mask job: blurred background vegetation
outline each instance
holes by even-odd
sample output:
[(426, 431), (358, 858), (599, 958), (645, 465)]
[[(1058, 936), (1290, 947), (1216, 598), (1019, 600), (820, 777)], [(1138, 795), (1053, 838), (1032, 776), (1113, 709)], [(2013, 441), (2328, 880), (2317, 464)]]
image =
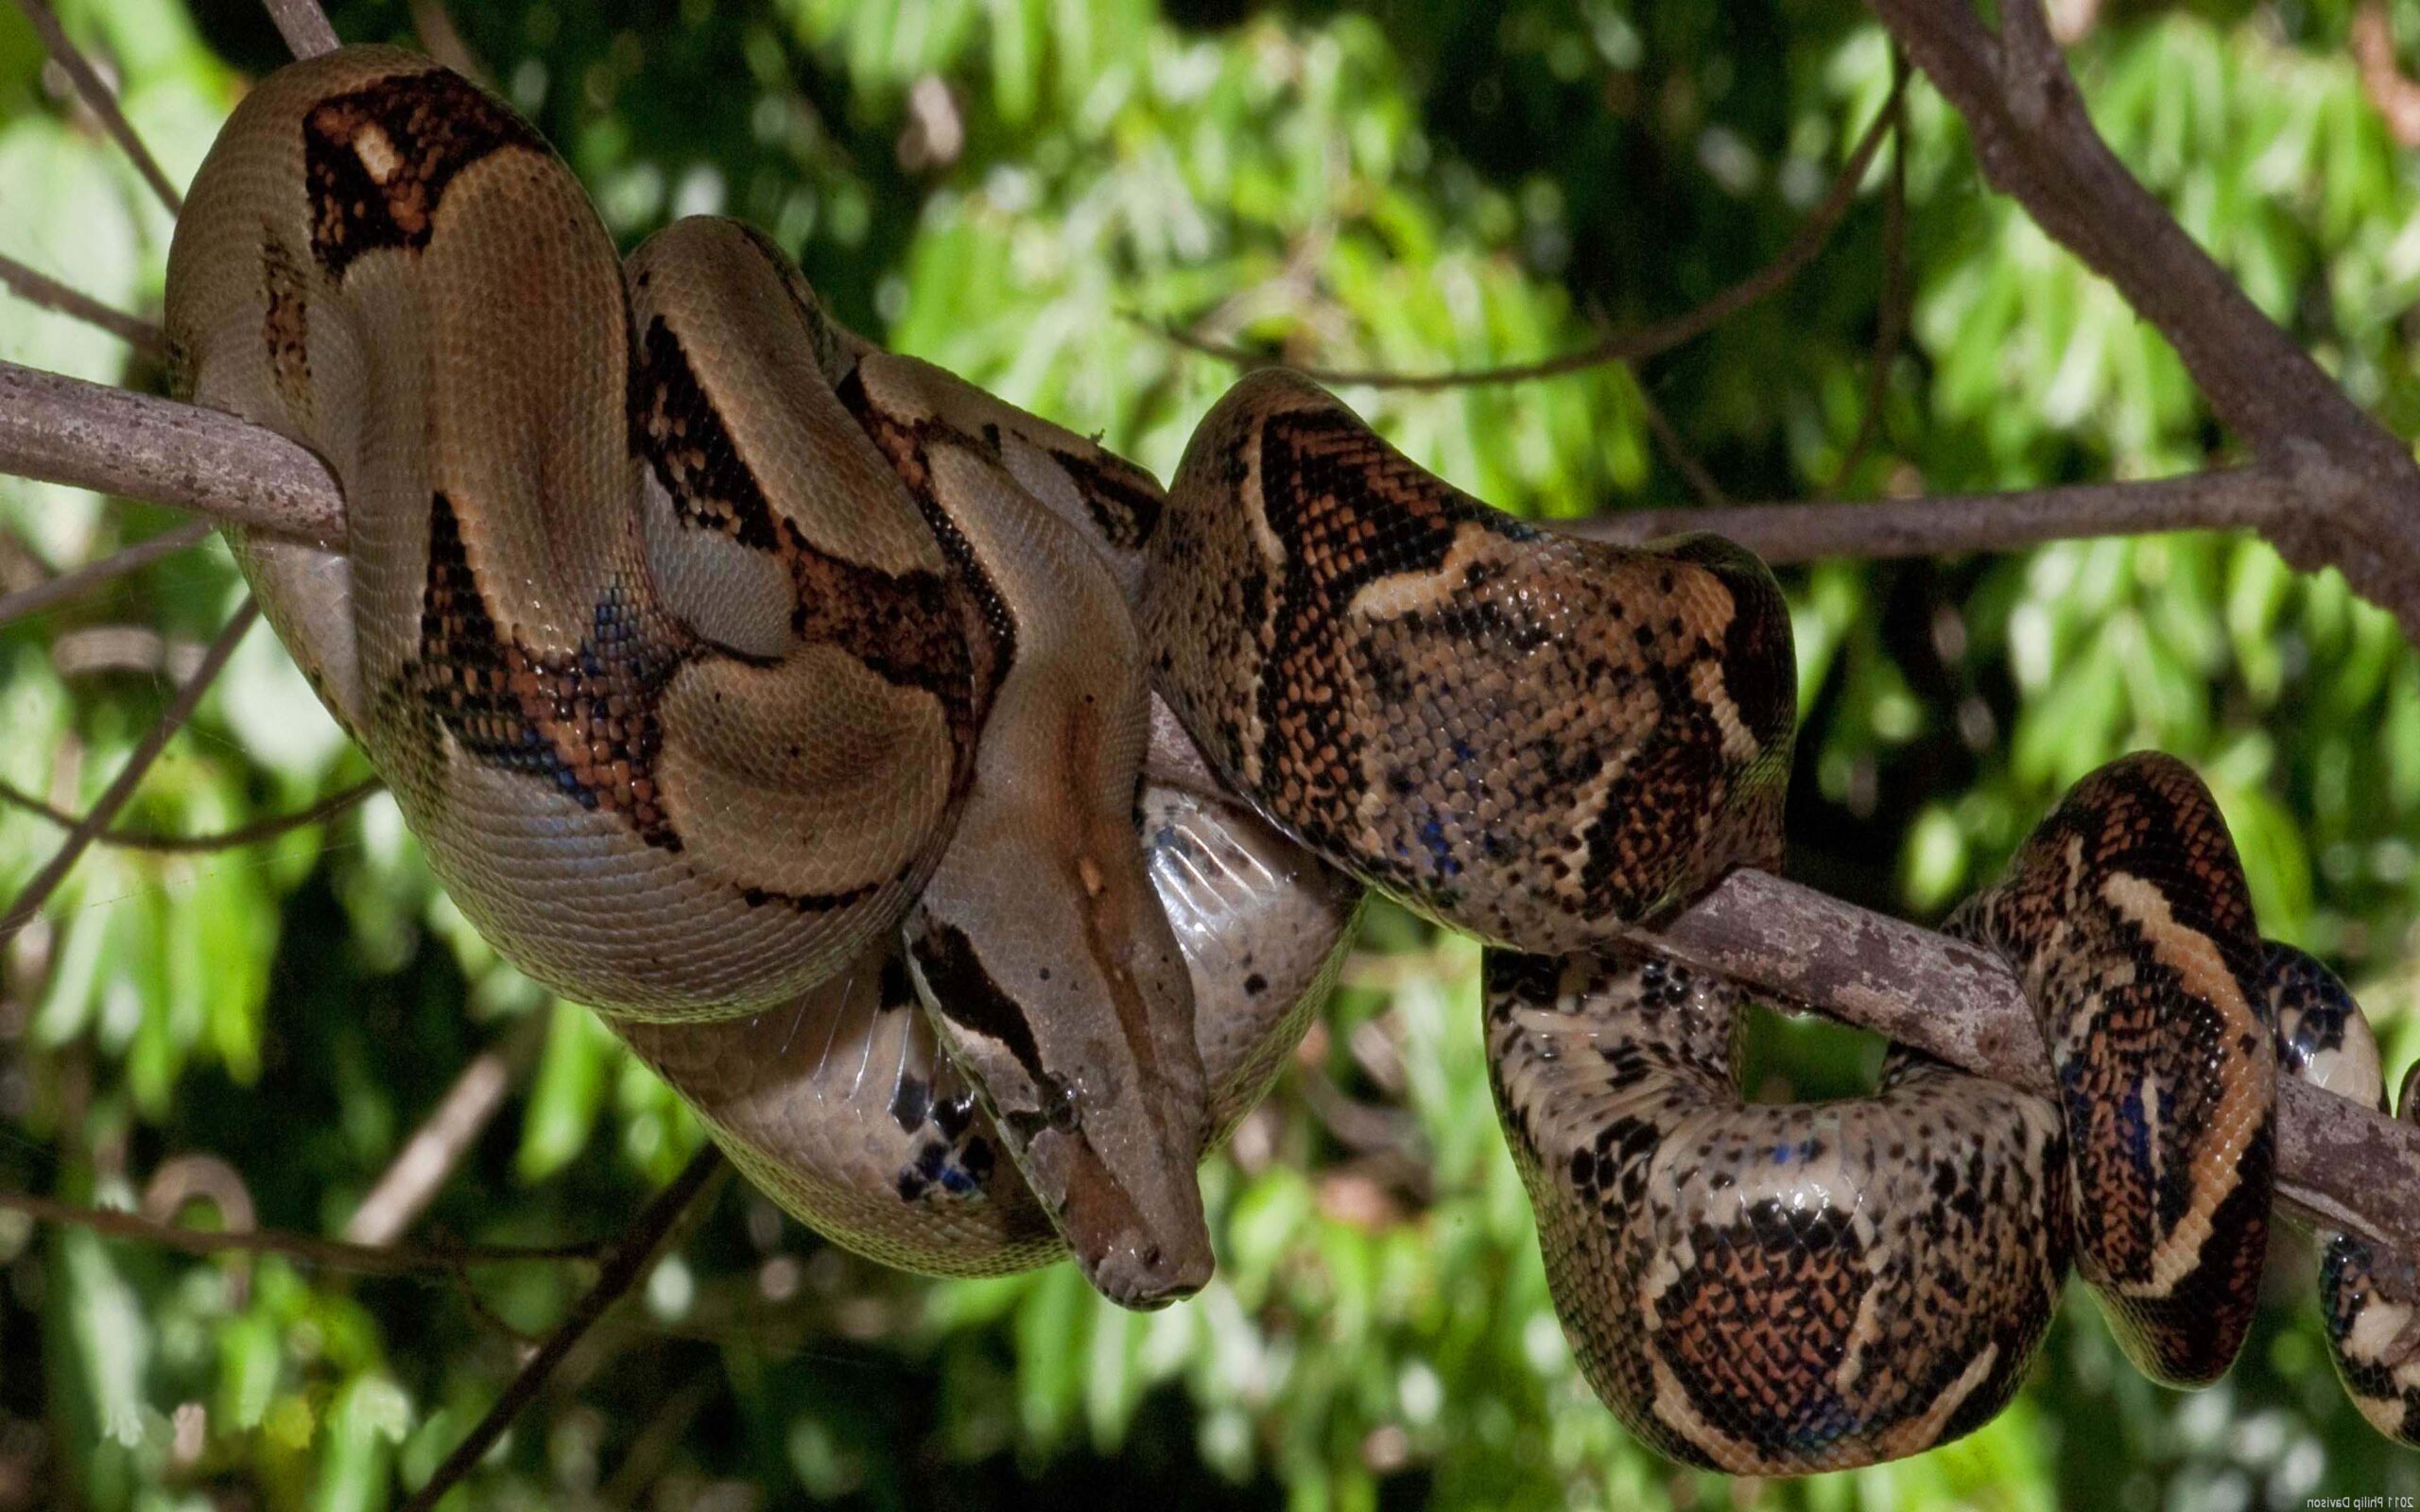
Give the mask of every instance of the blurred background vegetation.
[[(1845, 0), (1386, 0), (1374, 4), (1165, 0), (461, 1), (452, 19), (493, 81), (562, 146), (626, 243), (683, 213), (735, 213), (771, 231), (850, 321), (1167, 472), (1232, 369), (1166, 340), (1156, 321), (1309, 361), (1420, 369), (1524, 360), (1689, 307), (1773, 256), (1882, 104), (1893, 62), (1877, 23)], [(2126, 1368), (2079, 1288), (2019, 1403), (1982, 1434), (1918, 1461), (1787, 1486), (1681, 1473), (1632, 1444), (1575, 1375), (1479, 1062), (1475, 949), (1383, 910), (1302, 1061), (1206, 1177), (1221, 1271), (1199, 1300), (1144, 1318), (1101, 1305), (1068, 1267), (987, 1283), (933, 1284), (857, 1262), (728, 1184), (449, 1507), (1180, 1506), (2241, 1507), (2420, 1489), (2420, 1473), (2344, 1406), (2322, 1352), (2302, 1243), (2281, 1242), (2263, 1321), (2229, 1380), (2194, 1397), (2159, 1392)], [(0, 1183), (85, 1205), (198, 1192), (197, 1217), (334, 1233), (468, 1062), (491, 1053), (514, 1073), (509, 1096), (420, 1229), (494, 1243), (610, 1234), (700, 1143), (683, 1110), (589, 1020), (503, 968), (438, 894), (389, 803), (378, 799), (333, 823), (224, 854), (95, 853), (0, 969)], [(1789, 570), (1806, 721), (1790, 813), (1793, 875), (1868, 905), (1929, 919), (1979, 883), (2069, 781), (2127, 747), (2164, 747), (2208, 776), (2248, 860), (2263, 925), (2344, 971), (2402, 1067), (2420, 1051), (2420, 657), (2332, 574), (2301, 578), (2257, 542), (2194, 536), (2053, 546), (2014, 558)], [(1959, 120), (1918, 80), (1908, 95), (1903, 270), (1892, 271), (1887, 154), (1824, 252), (1782, 292), (1667, 356), (1512, 387), (1346, 396), (1414, 456), (1505, 507), (1550, 517), (1690, 502), (1690, 466), (1742, 499), (1978, 490), (2196, 469), (2227, 449), (2162, 339), (1980, 181)], [(590, 1274), (562, 1263), (393, 1280), (260, 1259), (200, 1260), (0, 1218), (0, 1507), (372, 1509), (429, 1473)], [(2055, 5), (2093, 114), (2117, 149), (2278, 320), (2400, 434), (2420, 421), (2409, 336), (2420, 270), (2415, 160), (2362, 89), (2343, 0), (2161, 4)], [(241, 591), (215, 543), (0, 634), (0, 779), (79, 810), (103, 784)], [(0, 250), (127, 309), (156, 310), (169, 221), (73, 100), (14, 9), (0, 7)], [(367, 772), (260, 631), (136, 800), (133, 822), (191, 834), (289, 811)], [(59, 8), (179, 182), (236, 96), (285, 54), (247, 0), (75, 0)], [(0, 478), (0, 591), (168, 527), (164, 512)], [(1774, 1020), (1758, 1046), (1765, 1094), (1853, 1091), (1877, 1054), (1855, 1036)], [(160, 383), (101, 334), (0, 301), (0, 357), (108, 382)], [(0, 812), (0, 897), (50, 854), (53, 825)], [(409, 41), (428, 3), (332, 5), (346, 39)], [(2396, 31), (2420, 42), (2420, 4), (2396, 0)]]

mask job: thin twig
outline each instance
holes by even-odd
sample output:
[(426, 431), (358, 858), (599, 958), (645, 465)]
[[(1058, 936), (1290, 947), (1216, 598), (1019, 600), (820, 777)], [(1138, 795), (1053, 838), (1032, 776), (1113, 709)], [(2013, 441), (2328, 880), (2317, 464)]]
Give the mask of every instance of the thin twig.
[(1892, 54), (1893, 91), (1891, 106), (1893, 146), (1890, 177), (1886, 184), (1882, 233), (1880, 285), (1877, 294), (1876, 329), (1870, 358), (1867, 387), (1858, 427), (1822, 495), (1836, 498), (1861, 465), (1871, 446), (1881, 436), (1889, 396), (1891, 369), (1904, 334), (1907, 306), (1905, 291), (1907, 200), (1907, 108), (1902, 87), (1906, 73), (1905, 55), (1894, 47)]
[[(138, 1211), (147, 1220), (171, 1225), (196, 1202), (208, 1204), (223, 1232), (241, 1234), (258, 1230), (257, 1208), (243, 1174), (225, 1159), (205, 1151), (191, 1151), (166, 1159), (154, 1168), (144, 1189)], [(242, 1254), (227, 1269), (228, 1307), (239, 1311), (249, 1306), (252, 1269), (251, 1254)]]
[(1624, 363), (1653, 438), (1694, 494), (1710, 509), (1728, 509), (1732, 501), (1717, 481), (1690, 451), (1660, 404), (1655, 401), (1636, 360), (1624, 359)]
[(195, 673), (181, 686), (161, 717), (142, 738), (91, 809), (71, 828), (49, 861), (24, 886), (0, 918), (0, 956), (4, 956), (17, 935), (49, 899), (94, 839), (111, 826), (174, 734), (184, 726), (258, 614), (256, 602), (248, 595), (212, 644)]
[(423, 49), (438, 62), (484, 88), (492, 87), (490, 75), (469, 46), (442, 0), (408, 0), (407, 9)]
[[(199, 854), (237, 849), (268, 840), (335, 818), (384, 788), (383, 781), (372, 777), (315, 801), (306, 808), (216, 833), (187, 836), (115, 828), (95, 836), (95, 842), (112, 848), (164, 854)], [(0, 803), (40, 816), (55, 824), (71, 827), (78, 822), (76, 816), (7, 782), (0, 782)]]
[(648, 1205), (606, 1255), (596, 1281), (525, 1365), (493, 1405), (406, 1503), (402, 1512), (429, 1512), (483, 1457), (583, 1336), (616, 1300), (645, 1276), (680, 1218), (714, 1177), (727, 1169), (715, 1146), (708, 1145)]
[(48, 647), (53, 669), (61, 679), (71, 679), (112, 673), (124, 673), (156, 678), (164, 674), (181, 677), (200, 653), (188, 640), (173, 639), (145, 624), (96, 624), (63, 630), (52, 637)]
[(299, 60), (335, 51), (341, 45), (339, 38), (316, 0), (265, 0), (265, 8), (292, 54)]
[(1359, 1102), (1343, 1091), (1320, 1064), (1297, 1066), (1298, 1091), (1305, 1107), (1343, 1148), (1361, 1155), (1387, 1153), (1401, 1156), (1422, 1140), (1417, 1122), (1409, 1109), (1398, 1106)]
[(205, 521), (186, 524), (19, 591), (0, 596), (0, 627), (79, 596), (107, 582), (198, 545), (207, 539), (213, 527)]
[(538, 1341), (533, 1335), (510, 1322), (490, 1305), (475, 1284), (467, 1265), (456, 1264), (452, 1272), (458, 1294), (475, 1320), (521, 1350), (532, 1349)]
[(279, 1229), (251, 1228), (226, 1232), (203, 1231), (118, 1210), (84, 1207), (29, 1194), (0, 1192), (0, 1210), (18, 1211), (39, 1222), (79, 1228), (110, 1237), (150, 1244), (191, 1255), (273, 1254), (314, 1267), (378, 1276), (450, 1275), (463, 1267), (510, 1263), (596, 1261), (609, 1250), (610, 1241), (589, 1241), (555, 1246), (366, 1246)]
[(547, 1020), (543, 1014), (526, 1014), (498, 1045), (474, 1056), (414, 1134), (406, 1142), (345, 1224), (344, 1238), (354, 1243), (375, 1246), (392, 1243), (411, 1227), (505, 1102), (511, 1081), (534, 1056)]
[[(1612, 334), (1576, 351), (1530, 363), (1425, 373), (1303, 366), (1295, 369), (1322, 384), (1418, 390), (1513, 383), (1560, 375), (1612, 362), (1642, 359), (1681, 346), (1786, 285), (1819, 252), (1846, 212), (1891, 126), (1893, 112), (1886, 105), (1851, 153), (1824, 197), (1772, 262), (1685, 314), (1650, 326)], [(1162, 327), (1164, 334), (1177, 344), (1244, 368), (1266, 366), (1271, 359), (1265, 353), (1202, 340), (1176, 327)], [(1899, 97), (1895, 85), (1890, 103)]]
[(0, 284), (26, 302), (71, 317), (119, 337), (147, 358), (156, 362), (164, 359), (164, 338), (158, 326), (92, 298), (13, 259), (0, 255)]
[(2165, 479), (2075, 485), (1977, 496), (1935, 496), (1865, 503), (1792, 503), (1632, 511), (1589, 519), (1547, 522), (1557, 530), (1582, 538), (1633, 544), (1686, 531), (1713, 530), (1777, 564), (1841, 557), (1887, 558), (2013, 550), (2053, 541), (2190, 530), (2253, 528), (2266, 532), (2302, 504), (2290, 478), (2262, 467), (2214, 470)]
[(2366, 96), (2380, 114), (2392, 139), (2405, 147), (2420, 146), (2420, 85), (2405, 75), (2398, 65), (2390, 17), (2382, 0), (2367, 0), (2357, 9), (2351, 20), (2349, 38)]
[(647, 1424), (629, 1443), (617, 1467), (596, 1490), (596, 1505), (610, 1509), (633, 1506), (655, 1479), (698, 1416), (721, 1388), (725, 1378), (718, 1364), (699, 1371), (657, 1404)]
[(221, 524), (254, 527), (335, 547), (344, 540), (344, 506), (338, 485), (313, 453), (262, 427), (207, 409), (0, 362), (0, 471), (203, 512)]
[(182, 199), (126, 118), (113, 93), (66, 34), (45, 0), (18, 0), (18, 5), (40, 36), (50, 56), (68, 76), (86, 107), (92, 111), (172, 215), (182, 213)]
[[(1760, 872), (1736, 872), (1658, 934), (1662, 948), (1702, 969), (1736, 978), (1985, 1075), (2039, 1092), (2050, 1091), (2048, 1052), (2035, 1018), (2005, 963), (1986, 952)], [(2409, 1254), (2420, 1253), (2420, 1126), (2392, 1119), (2291, 1075), (2278, 1082), (2278, 1193), (2283, 1207), (2319, 1227), (2361, 1232)]]

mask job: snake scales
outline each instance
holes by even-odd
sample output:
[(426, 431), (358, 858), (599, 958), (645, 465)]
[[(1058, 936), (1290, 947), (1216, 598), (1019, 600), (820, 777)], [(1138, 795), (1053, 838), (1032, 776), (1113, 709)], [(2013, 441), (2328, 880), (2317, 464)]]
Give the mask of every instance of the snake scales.
[[(1489, 1056), (1502, 1120), (1535, 1204), (1556, 1306), (1591, 1383), (1640, 1436), (1674, 1457), (1738, 1471), (1802, 1472), (1914, 1453), (1985, 1422), (2020, 1381), (2073, 1255), (2144, 1369), (2189, 1384), (2224, 1370), (2252, 1314), (2268, 1224), (2275, 1060), (2382, 1102), (2367, 1027), (2325, 971), (2257, 938), (2232, 842), (2193, 774), (2162, 757), (2129, 757), (2081, 783), (1955, 926), (2007, 956), (2045, 1022), (2060, 1096), (2045, 1101), (1897, 1050), (1875, 1097), (1806, 1107), (1744, 1106), (1735, 1089), (1737, 989), (1658, 957), (1642, 933), (1737, 865), (1776, 867), (1797, 696), (1787, 607), (1761, 562), (1711, 536), (1627, 550), (1538, 533), (1429, 477), (1314, 385), (1272, 371), (1240, 381), (1197, 431), (1172, 487), (929, 366), (878, 351), (827, 319), (786, 258), (735, 222), (683, 220), (621, 260), (575, 180), (526, 122), (467, 82), (406, 53), (356, 48), (280, 70), (242, 103), (195, 181), (171, 250), (167, 318), (180, 390), (311, 445), (345, 485), (344, 549), (238, 535), (236, 553), (278, 631), (334, 714), (372, 756), (456, 902), (523, 971), (602, 1013), (768, 1192), (838, 1242), (916, 1270), (977, 1275), (1073, 1255), (1109, 1297), (1151, 1307), (1197, 1290), (1212, 1264), (1194, 1165), (1263, 1091), (1331, 983), (1366, 883), (1488, 942)], [(2420, 1435), (2411, 1261), (2335, 1238), (2323, 1287), (2344, 1382), (2382, 1431)]]

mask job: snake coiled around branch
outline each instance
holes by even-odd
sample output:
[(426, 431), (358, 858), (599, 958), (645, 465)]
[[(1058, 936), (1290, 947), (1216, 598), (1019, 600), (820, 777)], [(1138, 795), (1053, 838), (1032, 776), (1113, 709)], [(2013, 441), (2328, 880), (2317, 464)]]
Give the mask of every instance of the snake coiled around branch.
[[(933, 367), (879, 351), (830, 320), (780, 250), (735, 221), (680, 221), (622, 260), (570, 171), (510, 109), (424, 59), (364, 47), (280, 70), (237, 109), (195, 182), (171, 251), (167, 323), (180, 390), (310, 445), (345, 486), (348, 535), (341, 550), (237, 533), (237, 558), (298, 664), (378, 768), (463, 913), (525, 972), (604, 1015), (763, 1188), (837, 1242), (919, 1271), (981, 1275), (1072, 1255), (1113, 1300), (1153, 1307), (1198, 1289), (1214, 1262), (1194, 1166), (1265, 1090), (1333, 981), (1365, 884), (1490, 944), (1488, 1046), (1502, 1121), (1534, 1201), (1555, 1301), (1584, 1371), (1618, 1415), (1665, 1453), (1732, 1470), (1792, 1473), (1914, 1453), (1988, 1420), (2021, 1379), (2073, 1254), (2147, 1371), (2187, 1384), (2225, 1369), (2255, 1304), (2272, 1182), (2277, 1022), (2291, 1063), (2353, 1085), (2359, 1014), (2324, 971), (2264, 947), (2217, 806), (2182, 765), (2135, 756), (2080, 783), (1957, 926), (2006, 956), (2043, 1019), (2060, 1096), (2045, 1101), (1898, 1051), (1875, 1098), (1812, 1107), (1743, 1107), (1732, 1084), (1738, 989), (1659, 957), (1651, 930), (1735, 866), (1778, 867), (1797, 698), (1788, 605), (1760, 561), (1708, 535), (1627, 550), (1532, 529), (1430, 477), (1316, 386), (1276, 371), (1247, 376), (1202, 421), (1172, 486)], [(2373, 1422), (2409, 1437), (2420, 1418), (2410, 1261), (2335, 1240), (2325, 1293), (2342, 1370)]]

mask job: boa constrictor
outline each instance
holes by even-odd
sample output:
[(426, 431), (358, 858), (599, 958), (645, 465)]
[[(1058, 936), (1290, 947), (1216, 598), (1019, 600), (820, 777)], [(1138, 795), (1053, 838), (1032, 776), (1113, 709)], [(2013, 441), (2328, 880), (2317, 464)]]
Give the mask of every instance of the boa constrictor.
[[(522, 970), (599, 1013), (693, 1105), (734, 1160), (803, 1220), (874, 1257), (945, 1275), (1015, 1269), (1071, 1251), (1105, 1296), (1150, 1307), (1198, 1289), (1212, 1262), (1193, 1166), (1263, 1091), (1326, 991), (1366, 882), (1490, 943), (1490, 1057), (1505, 1125), (1537, 1206), (1555, 1300), (1589, 1379), (1641, 1435), (1674, 1456), (1737, 1470), (1805, 1471), (1914, 1452), (1983, 1422), (2019, 1379), (2074, 1249), (2147, 1370), (2184, 1383), (2223, 1370), (2251, 1310), (2269, 1206), (2273, 985), (2332, 1068), (2360, 1020), (2324, 972), (2266, 977), (2231, 845), (2201, 784), (2175, 763), (2132, 758), (2078, 787), (1962, 925), (2008, 956), (2044, 1016), (2062, 1094), (2053, 1105), (1900, 1053), (1876, 1098), (1811, 1108), (1742, 1107), (1728, 1059), (1737, 992), (1656, 957), (1638, 934), (1737, 865), (1777, 866), (1796, 696), (1788, 611), (1761, 562), (1710, 536), (1630, 551), (1542, 535), (1429, 477), (1315, 386), (1272, 372), (1240, 382), (1198, 430), (1171, 490), (1098, 447), (829, 322), (788, 261), (735, 222), (682, 221), (621, 260), (570, 172), (508, 107), (410, 54), (355, 48), (280, 71), (235, 112), (194, 184), (171, 250), (167, 320), (180, 389), (311, 445), (344, 484), (349, 534), (339, 549), (239, 536), (237, 556), (285, 644), (380, 771), (464, 914)], [(2328, 1305), (2348, 1384), (2411, 1432), (2410, 1264), (2339, 1240)]]

